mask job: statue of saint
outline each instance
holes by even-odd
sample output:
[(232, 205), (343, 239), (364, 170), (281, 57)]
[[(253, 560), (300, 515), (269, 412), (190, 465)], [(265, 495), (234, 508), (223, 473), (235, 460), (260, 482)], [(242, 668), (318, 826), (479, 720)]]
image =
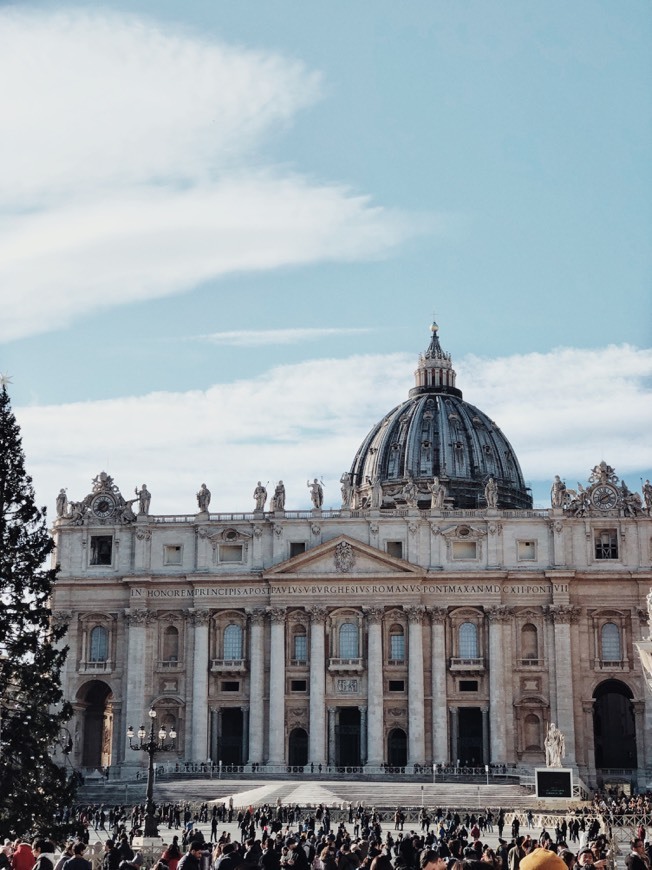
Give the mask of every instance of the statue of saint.
[(485, 486), (485, 498), (488, 508), (493, 509), (497, 508), (498, 504), (498, 488), (493, 476), (490, 476)]
[(556, 727), (555, 723), (550, 723), (549, 728), (544, 743), (546, 758), (546, 766), (552, 768), (558, 768), (562, 766), (562, 760), (565, 754), (565, 739), (563, 733)]
[(196, 495), (199, 509), (200, 512), (207, 512), (210, 504), (211, 498), (211, 493), (204, 482), (200, 488)]
[(646, 510), (649, 516), (652, 511), (652, 485), (647, 478), (644, 484), (643, 483), (642, 492)]
[(151, 493), (149, 492), (145, 483), (143, 483), (140, 492), (136, 486), (134, 491), (139, 500), (139, 515), (148, 515), (151, 499)]
[(443, 508), (447, 493), (447, 489), (445, 485), (441, 483), (438, 476), (435, 476), (432, 483), (428, 486), (431, 493), (431, 509), (435, 509), (439, 510)]
[(285, 489), (282, 479), (277, 484), (273, 495), (270, 501), (270, 511), (283, 511), (285, 508), (285, 500), (286, 496)]
[(61, 488), (59, 493), (56, 498), (56, 507), (57, 517), (65, 517), (67, 513), (68, 501), (65, 488)]
[(411, 475), (408, 475), (407, 481), (403, 488), (402, 493), (401, 493), (405, 500), (408, 507), (413, 508), (417, 507), (418, 499), (418, 489)]
[(564, 499), (564, 495), (566, 491), (566, 487), (563, 481), (561, 481), (560, 476), (556, 474), (551, 489), (551, 506), (554, 508), (559, 508), (563, 507)]
[(371, 509), (378, 510), (382, 507), (383, 499), (383, 489), (382, 484), (378, 475), (376, 475), (371, 482)]
[(261, 484), (261, 481), (258, 481), (255, 489), (253, 493), (253, 497), (255, 501), (255, 511), (264, 511), (265, 503), (267, 499), (267, 491), (266, 487)]
[(315, 509), (321, 509), (323, 502), (323, 487), (317, 478), (315, 478), (312, 483), (307, 480), (307, 487), (309, 488), (312, 502)]
[(342, 502), (342, 508), (349, 508), (351, 505), (351, 501), (353, 493), (352, 475), (348, 472), (344, 472), (340, 478)]

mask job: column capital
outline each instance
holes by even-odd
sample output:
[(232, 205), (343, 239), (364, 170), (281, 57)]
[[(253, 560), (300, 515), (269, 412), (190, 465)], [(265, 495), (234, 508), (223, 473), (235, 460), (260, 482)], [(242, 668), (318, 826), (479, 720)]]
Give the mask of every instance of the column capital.
[(328, 612), (328, 608), (324, 606), (314, 606), (307, 609), (310, 619), (312, 625), (325, 622)]
[(369, 624), (381, 624), (384, 614), (384, 608), (377, 606), (370, 606), (368, 607), (363, 607), (363, 611), (367, 620)]
[(422, 605), (413, 605), (409, 606), (404, 606), (403, 609), (407, 616), (410, 623), (415, 624), (420, 624), (422, 620), (423, 615), (425, 611), (425, 607)]
[(147, 625), (156, 619), (155, 613), (151, 611), (143, 609), (124, 609), (124, 615), (125, 621), (131, 626)]
[(203, 626), (207, 626), (211, 617), (211, 613), (209, 610), (201, 609), (194, 609), (189, 611), (189, 617), (192, 623), (196, 627)]
[(513, 608), (505, 605), (496, 605), (496, 606), (485, 608), (485, 613), (490, 623), (502, 623), (508, 621), (514, 613)]
[(274, 624), (285, 623), (286, 619), (286, 609), (278, 607), (271, 607), (273, 608), (268, 608), (267, 612), (270, 618), (270, 621)]
[(445, 607), (434, 606), (430, 606), (426, 608), (426, 609), (430, 616), (431, 622), (433, 624), (445, 624), (448, 614), (448, 609)]
[(73, 618), (73, 612), (68, 610), (55, 610), (57, 611), (52, 611), (51, 618), (52, 625), (55, 627), (68, 626)]
[(551, 604), (545, 609), (546, 617), (556, 624), (576, 624), (579, 620), (581, 612), (581, 608), (573, 605), (559, 604)]
[(361, 714), (364, 715), (367, 713), (367, 706), (365, 705), (362, 705), (358, 706), (358, 709)]
[(247, 609), (246, 612), (252, 625), (260, 626), (264, 624), (265, 614), (265, 608), (253, 608), (251, 609)]

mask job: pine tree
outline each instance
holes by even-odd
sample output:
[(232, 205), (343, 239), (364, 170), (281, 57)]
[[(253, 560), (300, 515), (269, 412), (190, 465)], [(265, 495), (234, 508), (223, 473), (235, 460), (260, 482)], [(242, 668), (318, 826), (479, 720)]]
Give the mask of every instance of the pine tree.
[(55, 748), (61, 741), (62, 729), (72, 712), (70, 705), (63, 700), (59, 677), (67, 651), (56, 646), (66, 630), (66, 625), (52, 626), (49, 602), (57, 570), (43, 567), (55, 547), (47, 530), (44, 510), (35, 505), (31, 476), (26, 474), (19, 427), (11, 408), (5, 379), (0, 379), (2, 391), (0, 395), (0, 838), (30, 835), (39, 832), (56, 835), (64, 832), (56, 820), (61, 808), (70, 803), (74, 793), (73, 779), (52, 756)]

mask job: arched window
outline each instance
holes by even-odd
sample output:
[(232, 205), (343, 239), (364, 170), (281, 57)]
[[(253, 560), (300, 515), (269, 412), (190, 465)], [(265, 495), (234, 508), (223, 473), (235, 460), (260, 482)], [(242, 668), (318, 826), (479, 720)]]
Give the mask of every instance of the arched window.
[(389, 641), (390, 639), (390, 660), (401, 662), (405, 660), (405, 637), (403, 627), (398, 624), (390, 626)]
[(293, 645), (292, 656), (293, 660), (300, 662), (307, 662), (307, 637), (305, 628), (301, 626), (295, 630), (293, 638)]
[(541, 725), (539, 717), (534, 714), (529, 714), (525, 717), (524, 724), (524, 741), (526, 750), (541, 750)]
[(90, 633), (89, 662), (106, 662), (108, 659), (108, 651), (109, 635), (107, 629), (102, 626), (95, 626)]
[(477, 627), (474, 623), (468, 622), (464, 622), (459, 627), (459, 657), (465, 659), (471, 659), (478, 658), (478, 646)]
[(528, 623), (523, 626), (521, 630), (521, 640), (522, 658), (525, 660), (538, 660), (538, 633), (535, 625)]
[(604, 662), (620, 662), (622, 657), (621, 654), (621, 647), (620, 632), (618, 627), (615, 623), (607, 622), (602, 626), (601, 635), (601, 657)]
[(243, 640), (242, 629), (239, 625), (231, 624), (224, 629), (224, 653), (223, 658), (226, 660), (241, 660), (243, 657)]
[(167, 662), (177, 662), (179, 657), (179, 632), (177, 628), (173, 626), (167, 626), (165, 629), (163, 639), (163, 660)]
[(359, 657), (358, 628), (356, 624), (349, 622), (345, 622), (340, 626), (339, 635), (339, 648), (340, 658), (351, 659)]

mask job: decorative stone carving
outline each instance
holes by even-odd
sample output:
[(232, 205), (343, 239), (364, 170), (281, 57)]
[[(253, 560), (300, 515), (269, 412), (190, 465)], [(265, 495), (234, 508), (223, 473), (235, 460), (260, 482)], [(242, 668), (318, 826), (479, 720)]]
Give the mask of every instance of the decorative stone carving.
[(137, 609), (135, 610), (129, 609), (124, 610), (124, 616), (127, 623), (131, 626), (147, 625), (154, 621), (157, 617), (153, 611), (142, 609)]
[(281, 623), (285, 623), (286, 616), (286, 612), (285, 608), (268, 608), (267, 612), (268, 612), (271, 622), (276, 624)]
[(504, 605), (496, 605), (485, 609), (485, 613), (490, 622), (501, 623), (508, 621), (512, 617), (514, 610), (512, 607)]
[(502, 534), (503, 527), (502, 523), (491, 522), (488, 526), (488, 530), (489, 534), (493, 536), (497, 534)]
[(571, 605), (560, 604), (556, 605), (547, 605), (547, 612), (549, 616), (555, 624), (577, 624), (581, 611), (579, 607)]
[(379, 526), (377, 522), (373, 522), (369, 524), (370, 535), (374, 536), (378, 535), (379, 530)]
[(275, 524), (273, 528), (275, 536), (279, 539), (282, 537), (283, 533), (283, 529), (282, 525), (278, 524)]
[(251, 624), (256, 625), (261, 625), (264, 623), (265, 615), (265, 608), (254, 608), (252, 609), (247, 609), (246, 612), (249, 617)]
[(69, 625), (73, 617), (73, 612), (68, 610), (58, 610), (52, 612), (51, 617), (52, 625), (56, 628)]
[(151, 540), (152, 534), (151, 530), (147, 528), (138, 528), (136, 531), (136, 536), (137, 540), (146, 541)]
[(197, 627), (200, 626), (208, 625), (212, 615), (210, 610), (205, 609), (189, 610), (189, 616), (193, 625)]
[(377, 624), (381, 622), (383, 618), (384, 614), (384, 609), (381, 607), (376, 607), (372, 606), (370, 607), (364, 607), (363, 610), (369, 624)]
[(180, 612), (178, 611), (164, 611), (160, 610), (156, 612), (157, 618), (160, 622), (175, 624), (185, 619), (187, 611)]
[(414, 522), (410, 522), (408, 525), (408, 529), (409, 533), (413, 536), (415, 535), (418, 529), (418, 524)]
[(448, 614), (448, 609), (445, 607), (432, 606), (427, 608), (428, 613), (430, 614), (431, 622), (434, 624), (445, 624)]
[(321, 527), (318, 523), (313, 523), (311, 526), (311, 532), (315, 537), (320, 535), (321, 531)]
[(435, 523), (431, 523), (430, 525), (430, 529), (433, 536), (437, 536), (437, 535), (441, 534), (441, 530), (439, 526)]
[(259, 539), (261, 538), (263, 533), (263, 529), (261, 525), (255, 525), (253, 530), (253, 534), (255, 538)]
[(408, 619), (410, 623), (416, 624), (420, 624), (422, 620), (423, 615), (425, 611), (425, 607), (422, 605), (413, 605), (411, 606), (404, 606), (403, 609), (406, 614)]
[(80, 502), (72, 501), (68, 502), (65, 490), (61, 490), (57, 499), (57, 512), (59, 520), (65, 520), (72, 525), (97, 524), (126, 524), (135, 522), (136, 516), (131, 507), (138, 499), (125, 500), (110, 475), (103, 471), (92, 479), (92, 491)]
[(334, 562), (336, 571), (340, 573), (347, 573), (353, 569), (355, 562), (355, 553), (351, 545), (347, 541), (342, 541), (335, 547), (334, 556)]
[(308, 613), (310, 618), (311, 624), (323, 624), (326, 619), (328, 612), (328, 608), (321, 606), (313, 606), (308, 609)]

